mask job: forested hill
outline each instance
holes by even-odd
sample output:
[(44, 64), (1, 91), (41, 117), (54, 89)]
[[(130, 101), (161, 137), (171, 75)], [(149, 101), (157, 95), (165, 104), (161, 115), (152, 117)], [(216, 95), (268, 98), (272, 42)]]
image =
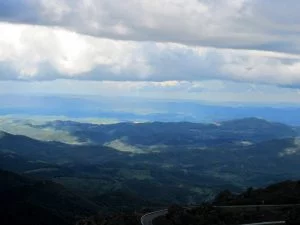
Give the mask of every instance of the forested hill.
[(212, 203), (206, 203), (201, 206), (188, 208), (176, 205), (169, 206), (167, 215), (154, 219), (153, 224), (158, 225), (183, 225), (187, 224), (194, 225), (202, 225), (213, 224), (217, 225), (230, 224), (234, 225), (255, 223), (273, 221), (286, 221), (286, 224), (291, 225), (296, 225), (300, 224), (300, 181), (287, 181), (271, 185), (265, 188), (256, 189), (250, 188), (246, 191), (240, 194), (234, 194), (229, 191), (224, 191), (219, 194)]
[(74, 194), (63, 187), (63, 186), (50, 181), (46, 181), (38, 180), (18, 175), (13, 173), (0, 170), (0, 197), (1, 201), (0, 208), (0, 219), (2, 225), (42, 225), (40, 224), (49, 225), (73, 225), (78, 219), (95, 214), (100, 209), (97, 205)]
[(279, 138), (294, 137), (298, 134), (293, 127), (284, 124), (272, 122), (256, 118), (245, 118), (245, 119), (226, 121), (207, 124), (199, 123), (180, 122), (172, 123), (153, 122), (145, 123), (122, 123), (102, 125), (75, 122), (71, 121), (58, 121), (50, 122), (40, 126), (34, 126), (41, 128), (53, 128), (57, 130), (68, 132), (81, 141), (87, 143), (102, 144), (118, 140), (126, 143), (130, 145), (140, 145), (144, 146), (161, 145), (211, 145), (229, 143), (244, 140), (252, 142), (259, 142)]

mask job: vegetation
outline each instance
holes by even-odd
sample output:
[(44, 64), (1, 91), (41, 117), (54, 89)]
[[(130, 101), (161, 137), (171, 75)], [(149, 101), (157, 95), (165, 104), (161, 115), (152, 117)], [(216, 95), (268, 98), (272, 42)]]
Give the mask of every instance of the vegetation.
[[(8, 187), (3, 193), (12, 214), (4, 213), (3, 217), (10, 221), (10, 215), (26, 212), (25, 208), (46, 218), (49, 216), (49, 224), (67, 224), (87, 216), (95, 215), (96, 210), (101, 213), (83, 220), (79, 223), (91, 223), (96, 220), (101, 222), (119, 220), (121, 224), (133, 223), (140, 214), (133, 213), (167, 207), (169, 204), (192, 205), (212, 201), (219, 192), (216, 204), (253, 204), (263, 202), (272, 203), (275, 193), (281, 202), (287, 202), (286, 190), (291, 194), (289, 202), (296, 202), (300, 197), (296, 195), (299, 187), (286, 181), (286, 188), (282, 193), (273, 187), (265, 193), (262, 189), (248, 189), (245, 195), (236, 195), (251, 186), (257, 188), (284, 180), (299, 178), (300, 160), (299, 142), (295, 135), (295, 129), (285, 125), (251, 118), (242, 120), (225, 122), (219, 124), (171, 123), (153, 123), (137, 124), (125, 123), (110, 125), (98, 125), (56, 121), (47, 124), (33, 125), (34, 129), (57, 129), (76, 138), (82, 145), (69, 145), (64, 143), (39, 141), (28, 137), (1, 132), (0, 137), (0, 169), (12, 171), (21, 175), (12, 174), (6, 177), (19, 177), (12, 179), (1, 179), (0, 183), (2, 187)], [(126, 152), (114, 149), (112, 143), (121, 148), (125, 146)], [(20, 220), (29, 221), (31, 217), (24, 216), (15, 224), (22, 224)], [(17, 180), (24, 182), (16, 189)], [(214, 208), (206, 215), (215, 215)], [(43, 224), (41, 219), (36, 218), (37, 223)], [(231, 212), (225, 212), (224, 216), (229, 217)], [(15, 199), (9, 204), (9, 198)], [(220, 192), (226, 189), (230, 191)]]
[(100, 208), (95, 204), (74, 194), (63, 187), (50, 181), (44, 181), (32, 179), (9, 172), (4, 171), (0, 171), (0, 197), (1, 201), (0, 212), (1, 224), (6, 225), (14, 224), (15, 225), (55, 225), (53, 224), (67, 225), (74, 224), (79, 219), (96, 213)]
[(278, 123), (274, 123), (259, 119), (253, 118), (248, 118), (244, 119), (222, 122), (218, 124), (207, 124), (183, 122), (171, 123), (154, 122), (152, 123), (125, 123), (102, 125), (91, 124), (68, 121), (60, 121), (50, 122), (46, 124), (34, 127), (57, 129), (56, 130), (67, 132), (73, 136), (84, 142), (91, 142), (97, 144), (103, 144), (117, 140), (121, 140), (129, 145), (138, 146), (153, 146), (157, 145), (178, 146), (194, 145), (201, 146), (209, 146), (217, 144), (224, 144), (244, 140), (252, 142), (259, 142), (272, 139), (288, 137), (294, 137), (298, 134), (292, 127)]
[(168, 208), (168, 213), (166, 216), (157, 218), (154, 222), (155, 225), (181, 225), (185, 224), (196, 225), (214, 224), (218, 225), (231, 224), (241, 224), (271, 221), (285, 221), (289, 224), (299, 224), (300, 218), (299, 214), (300, 210), (300, 200), (299, 196), (300, 192), (300, 181), (298, 182), (286, 181), (281, 183), (275, 184), (263, 189), (256, 189), (250, 188), (241, 194), (234, 194), (229, 191), (224, 191), (219, 193), (212, 204), (204, 204), (199, 207), (187, 209), (176, 205), (173, 205)]

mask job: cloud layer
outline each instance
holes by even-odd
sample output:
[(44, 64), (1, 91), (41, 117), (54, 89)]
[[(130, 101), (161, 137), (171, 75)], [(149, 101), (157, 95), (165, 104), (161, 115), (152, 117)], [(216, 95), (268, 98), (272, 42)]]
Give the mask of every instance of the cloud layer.
[[(275, 100), (283, 102), (288, 99), (292, 102), (298, 102), (299, 95), (297, 89), (300, 85), (300, 41), (299, 37), (300, 27), (300, 4), (298, 0), (287, 0), (283, 1), (267, 0), (131, 0), (124, 1), (112, 0), (10, 0), (0, 2), (0, 86), (9, 93), (10, 85), (29, 93), (32, 88), (40, 93), (42, 89), (51, 90), (51, 84), (55, 93), (63, 93), (63, 85), (67, 85), (73, 93), (93, 93), (113, 95), (112, 90), (119, 90), (116, 94), (141, 95), (148, 97), (168, 96), (173, 99), (180, 98), (217, 101), (220, 95), (228, 100), (233, 99), (249, 100), (255, 98), (265, 102)], [(32, 83), (22, 83), (18, 81), (29, 81)], [(283, 87), (294, 87), (291, 90)], [(67, 80), (73, 84), (68, 86)], [(98, 86), (102, 91), (96, 91)]]
[(275, 1), (271, 0), (183, 0), (162, 0), (158, 1), (146, 0), (129, 0), (125, 1), (113, 0), (25, 0), (12, 0), (0, 3), (0, 12), (2, 20), (25, 23), (64, 27), (79, 32), (99, 37), (140, 41), (171, 42), (185, 44), (229, 48), (256, 49), (300, 53), (298, 36), (300, 29), (298, 25), (300, 21), (299, 11), (300, 5), (298, 0)]
[(23, 25), (4, 23), (0, 23), (0, 32), (4, 35), (0, 36), (0, 79), (5, 80), (9, 79), (32, 80), (52, 80), (60, 78), (95, 80), (128, 81), (195, 81), (211, 79), (221, 79), (248, 82), (270, 83), (280, 85), (291, 85), (300, 84), (300, 55), (262, 51), (212, 48), (171, 43), (143, 42), (126, 41), (92, 37), (59, 28), (52, 28), (43, 26)]
[[(26, 107), (27, 103), (22, 97), (22, 101), (17, 101), (18, 97), (11, 100), (10, 96), (28, 96), (29, 101), (32, 96), (48, 96), (69, 97), (83, 99), (94, 99), (95, 103), (101, 108), (105, 106), (101, 104), (96, 103), (98, 100), (107, 100), (109, 103), (112, 99), (117, 103), (113, 106), (116, 108), (121, 105), (126, 108), (129, 113), (133, 104), (142, 111), (146, 109), (143, 103), (141, 106), (129, 101), (131, 99), (139, 99), (140, 102), (144, 100), (150, 99), (167, 104), (169, 102), (179, 102), (183, 101), (206, 102), (221, 104), (262, 104), (265, 106), (271, 104), (300, 105), (300, 93), (299, 89), (279, 87), (272, 85), (261, 85), (236, 82), (219, 80), (199, 81), (187, 82), (189, 81), (171, 81), (157, 82), (141, 81), (137, 82), (125, 81), (94, 81), (72, 80), (57, 80), (53, 81), (34, 81), (30, 82), (12, 81), (0, 81), (0, 96), (7, 96), (1, 102), (3, 108), (14, 105)], [(43, 103), (47, 105), (47, 102)]]

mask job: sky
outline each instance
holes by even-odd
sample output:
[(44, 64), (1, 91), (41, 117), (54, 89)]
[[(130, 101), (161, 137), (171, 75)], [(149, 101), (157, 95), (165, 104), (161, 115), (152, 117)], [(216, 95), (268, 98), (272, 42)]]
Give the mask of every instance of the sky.
[(124, 96), (140, 98), (183, 101), (207, 102), (219, 104), (231, 102), (247, 104), (300, 104), (300, 4), (299, 0), (125, 0), (0, 0), (0, 95), (6, 96), (13, 95), (68, 95), (113, 97)]

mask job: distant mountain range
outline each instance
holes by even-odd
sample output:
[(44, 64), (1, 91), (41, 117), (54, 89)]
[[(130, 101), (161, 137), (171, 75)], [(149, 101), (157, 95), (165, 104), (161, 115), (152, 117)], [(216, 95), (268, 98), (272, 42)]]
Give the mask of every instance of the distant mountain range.
[(279, 123), (269, 122), (265, 120), (254, 118), (245, 118), (247, 119), (234, 120), (215, 123), (199, 123), (181, 122), (165, 123), (161, 122), (137, 123), (122, 123), (107, 125), (100, 125), (74, 122), (70, 121), (57, 121), (51, 122), (35, 127), (44, 128), (52, 128), (65, 131), (76, 137), (83, 142), (90, 142), (96, 144), (103, 144), (117, 140), (124, 142), (129, 145), (154, 146), (154, 145), (167, 146), (172, 146), (197, 145), (198, 147), (213, 146), (220, 144), (231, 143), (242, 141), (252, 142), (257, 143), (263, 141), (280, 138), (294, 137), (297, 136), (297, 131), (292, 127)]
[(102, 98), (90, 96), (83, 97), (73, 96), (58, 97), (53, 96), (0, 96), (0, 105), (1, 103), (0, 115), (15, 115), (36, 116), (64, 116), (70, 118), (96, 118), (109, 121), (130, 122), (152, 122), (156, 121), (169, 122), (179, 122), (183, 121), (190, 122), (212, 122), (239, 119), (247, 117), (255, 117), (273, 121), (277, 121), (291, 125), (300, 125), (300, 119), (298, 116), (300, 113), (300, 107), (296, 106), (274, 105), (276, 106), (260, 105), (241, 105), (236, 103), (224, 105), (214, 105), (202, 103), (188, 102), (181, 101), (177, 102), (173, 101), (146, 100), (142, 100), (133, 98)]
[[(136, 216), (127, 212), (150, 210), (167, 206), (172, 203), (183, 204), (198, 204), (204, 201), (211, 201), (220, 192), (225, 189), (230, 190), (232, 194), (241, 192), (251, 186), (259, 187), (289, 179), (295, 180), (299, 179), (300, 164), (300, 142), (298, 138), (298, 128), (280, 123), (254, 118), (242, 119), (207, 124), (183, 122), (124, 123), (101, 125), (68, 121), (55, 121), (43, 123), (33, 123), (26, 121), (27, 127), (35, 128), (34, 132), (43, 131), (59, 132), (77, 140), (77, 144), (68, 144), (48, 139), (47, 141), (33, 139), (21, 134), (17, 135), (4, 132), (0, 132), (0, 169), (14, 172), (20, 175), (4, 172), (0, 187), (8, 186), (3, 192), (3, 197), (5, 204), (9, 204), (9, 198), (17, 197), (8, 207), (13, 214), (21, 213), (24, 208), (28, 208), (43, 215), (52, 217), (58, 222), (52, 224), (68, 224), (68, 221), (74, 221), (74, 215), (85, 216), (91, 215), (97, 210), (107, 213), (116, 213), (121, 217), (117, 221), (126, 220), (126, 215), (130, 215), (129, 221), (136, 223)], [(57, 206), (47, 198), (54, 199), (58, 202), (65, 202), (68, 206), (64, 211), (69, 217), (63, 216), (56, 211)], [(29, 193), (30, 198), (25, 201), (21, 200), (22, 204), (16, 204), (19, 198), (24, 199)], [(73, 207), (77, 207), (74, 214), (68, 212)], [(8, 221), (12, 219), (7, 214), (3, 215)], [(106, 220), (107, 216), (100, 216), (99, 220)], [(21, 215), (22, 220), (26, 221), (27, 217)], [(16, 191), (5, 192), (19, 187)], [(22, 132), (27, 131), (23, 125)], [(87, 213), (85, 204), (89, 205)], [(64, 222), (63, 218), (70, 218)], [(59, 192), (63, 195), (56, 196)], [(76, 206), (79, 201), (81, 206)], [(37, 198), (35, 194), (42, 196)], [(31, 136), (28, 128), (28, 135)]]

